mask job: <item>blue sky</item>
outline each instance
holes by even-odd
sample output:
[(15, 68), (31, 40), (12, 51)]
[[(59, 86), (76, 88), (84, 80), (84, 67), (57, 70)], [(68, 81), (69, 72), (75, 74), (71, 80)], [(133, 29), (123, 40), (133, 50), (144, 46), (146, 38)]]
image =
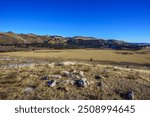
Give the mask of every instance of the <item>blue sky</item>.
[(46, 35), (46, 34), (53, 35), (59, 35), (67, 37), (74, 36), (88, 36), (107, 39), (115, 39), (122, 40), (130, 42), (146, 42), (150, 43), (150, 0), (0, 0), (0, 31), (4, 32), (11, 31), (18, 33), (32, 33)]

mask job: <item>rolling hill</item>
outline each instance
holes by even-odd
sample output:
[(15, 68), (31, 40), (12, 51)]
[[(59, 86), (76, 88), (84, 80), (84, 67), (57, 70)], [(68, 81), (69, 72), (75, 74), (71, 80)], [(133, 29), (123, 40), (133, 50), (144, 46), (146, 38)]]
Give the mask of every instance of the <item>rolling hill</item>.
[(25, 49), (36, 49), (45, 48), (64, 49), (70, 49), (81, 48), (89, 48), (108, 49), (127, 50), (138, 50), (146, 46), (147, 45), (142, 45), (134, 43), (127, 43), (127, 42), (110, 39), (107, 40), (94, 38), (95, 37), (86, 37), (80, 36), (70, 37), (54, 36), (44, 35), (26, 34), (17, 34), (13, 32), (0, 32), (0, 50), (3, 51), (11, 51)]

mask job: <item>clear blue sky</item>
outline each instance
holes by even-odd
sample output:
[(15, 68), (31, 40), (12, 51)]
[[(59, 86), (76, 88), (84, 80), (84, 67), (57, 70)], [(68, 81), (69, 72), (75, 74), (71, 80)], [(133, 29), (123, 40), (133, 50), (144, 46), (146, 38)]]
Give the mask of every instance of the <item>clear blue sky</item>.
[(110, 39), (115, 39), (124, 40), (130, 42), (146, 42), (150, 43), (150, 0), (0, 0), (0, 31), (4, 32), (11, 31), (18, 33), (32, 33), (46, 35), (44, 34), (55, 35), (59, 35), (67, 37), (70, 36), (90, 36), (99, 38)]

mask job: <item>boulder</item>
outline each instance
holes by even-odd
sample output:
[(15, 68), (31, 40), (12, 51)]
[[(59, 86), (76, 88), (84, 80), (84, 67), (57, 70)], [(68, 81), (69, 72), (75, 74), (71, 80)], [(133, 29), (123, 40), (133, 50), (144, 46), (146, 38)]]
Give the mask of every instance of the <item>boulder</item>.
[(88, 84), (86, 78), (81, 78), (83, 79), (77, 80), (75, 84), (77, 85), (75, 86), (82, 87), (87, 87)]
[(128, 91), (126, 94), (126, 99), (129, 100), (134, 100), (134, 92), (132, 91)]
[(56, 86), (56, 80), (49, 80), (51, 81), (47, 81), (47, 86), (52, 87)]

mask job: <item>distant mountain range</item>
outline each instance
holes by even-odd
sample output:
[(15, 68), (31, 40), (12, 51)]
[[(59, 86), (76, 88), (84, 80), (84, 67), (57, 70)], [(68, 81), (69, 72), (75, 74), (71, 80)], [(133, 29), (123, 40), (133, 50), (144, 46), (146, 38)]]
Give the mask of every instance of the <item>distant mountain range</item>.
[(33, 49), (48, 48), (61, 49), (65, 49), (84, 48), (89, 48), (110, 49), (129, 50), (137, 50), (150, 45), (150, 44), (144, 43), (129, 43), (122, 41), (110, 39), (109, 40), (99, 39), (92, 37), (85, 37), (81, 36), (69, 37), (55, 36), (43, 35), (45, 36), (40, 35), (30, 34), (18, 34), (11, 32), (0, 32), (0, 51), (11, 51), (25, 49)]
[(150, 43), (130, 43), (133, 44), (141, 46), (150, 46)]

